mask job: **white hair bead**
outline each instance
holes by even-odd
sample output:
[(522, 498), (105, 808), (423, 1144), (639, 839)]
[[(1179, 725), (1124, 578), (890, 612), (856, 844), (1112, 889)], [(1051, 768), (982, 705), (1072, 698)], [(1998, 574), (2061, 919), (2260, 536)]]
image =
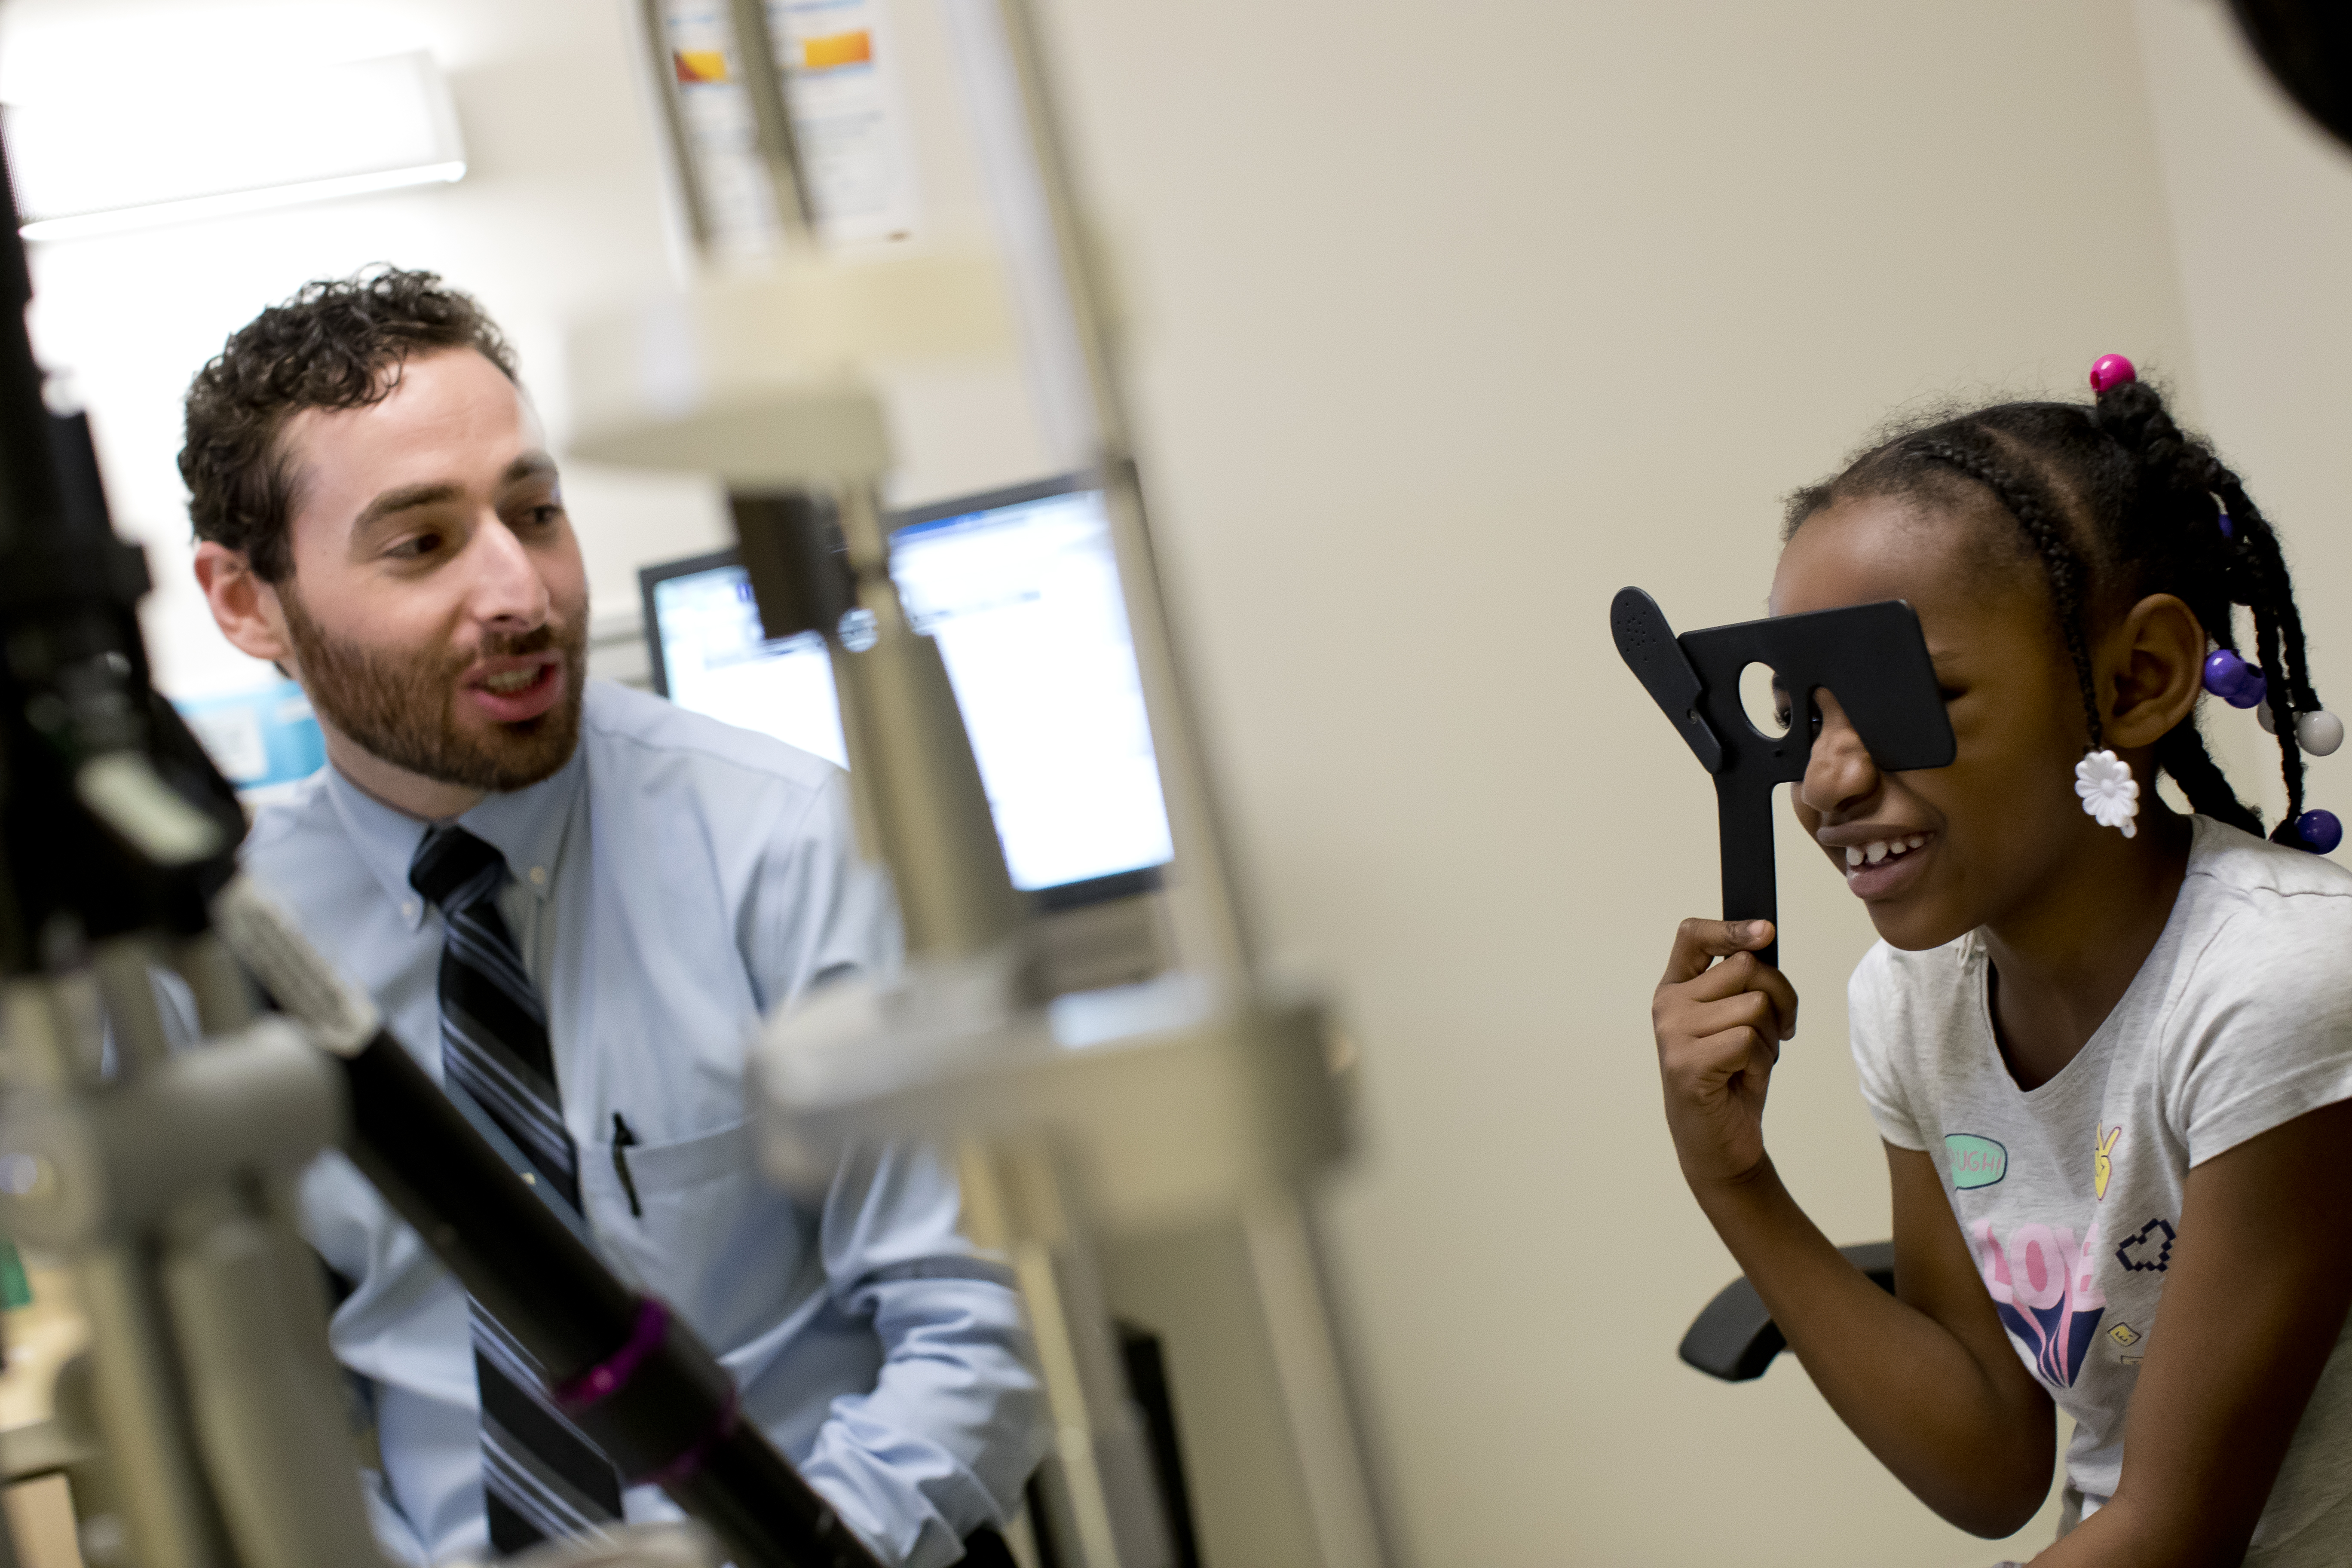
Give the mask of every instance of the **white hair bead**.
[(2319, 756), (2331, 755), (2343, 744), (2346, 728), (2341, 721), (2327, 711), (2315, 710), (2298, 715), (2295, 721), (2295, 731), (2298, 743), (2305, 752)]

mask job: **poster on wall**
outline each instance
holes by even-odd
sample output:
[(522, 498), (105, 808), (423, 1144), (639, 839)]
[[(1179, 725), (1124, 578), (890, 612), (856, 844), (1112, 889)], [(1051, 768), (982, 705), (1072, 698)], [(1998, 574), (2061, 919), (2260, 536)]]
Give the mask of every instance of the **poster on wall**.
[(326, 762), (322, 732), (308, 699), (296, 682), (289, 679), (255, 690), (226, 695), (175, 699), (173, 704), (207, 753), (250, 810), (286, 792), (318, 771)]
[[(903, 110), (882, 0), (766, 0), (767, 14), (819, 240), (830, 247), (905, 241), (916, 233), (919, 216)], [(667, 0), (664, 8), (682, 127), (690, 146), (715, 246), (722, 254), (758, 258), (773, 249), (777, 229), (772, 196), (758, 157), (755, 123), (750, 96), (733, 68), (733, 38), (726, 0)]]

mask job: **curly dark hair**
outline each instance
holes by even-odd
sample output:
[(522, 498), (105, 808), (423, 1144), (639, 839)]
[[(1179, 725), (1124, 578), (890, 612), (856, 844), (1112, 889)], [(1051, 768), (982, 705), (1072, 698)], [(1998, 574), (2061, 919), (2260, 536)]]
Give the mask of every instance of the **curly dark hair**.
[[(2102, 744), (2102, 724), (2087, 637), (2100, 611), (2156, 593), (2176, 594), (2192, 610), (2213, 645), (2235, 652), (2234, 609), (2249, 610), (2289, 805), (2273, 839), (2304, 848), (2294, 831), (2303, 808), (2304, 772), (2294, 718), (2322, 706), (2307, 675), (2304, 634), (2282, 545), (2271, 524), (2209, 442), (2176, 424), (2157, 387), (2137, 378), (2103, 388), (2093, 404), (2012, 402), (1940, 417), (1883, 439), (1832, 479), (1795, 492), (1789, 501), (1784, 540), (1818, 511), (1847, 498), (1886, 497), (1941, 506), (1983, 500), (2013, 522), (2021, 555), (2038, 561), (2047, 582), (2059, 637), (2077, 674), (2089, 746)], [(2194, 710), (2155, 746), (2155, 764), (2176, 779), (2195, 810), (2258, 835), (2263, 828), (2206, 750)]]
[(428, 271), (405, 270), (385, 265), (344, 279), (314, 280), (236, 332), (195, 377), (185, 398), (184, 444), (177, 462), (189, 490), (194, 534), (244, 553), (257, 577), (276, 584), (293, 571), (288, 533), (294, 478), (278, 444), (289, 418), (306, 408), (348, 409), (380, 402), (398, 385), (401, 367), (411, 353), (469, 346), (517, 380), (514, 353), (477, 301)]

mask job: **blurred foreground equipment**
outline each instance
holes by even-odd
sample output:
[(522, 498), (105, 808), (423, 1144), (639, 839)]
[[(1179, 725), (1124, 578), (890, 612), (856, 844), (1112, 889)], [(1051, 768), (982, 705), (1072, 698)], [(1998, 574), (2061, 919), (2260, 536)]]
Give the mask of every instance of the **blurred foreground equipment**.
[[(1192, 1560), (1185, 1492), (1172, 1452), (1265, 1454), (1255, 1492), (1190, 1487), (1203, 1529), (1317, 1568), (1374, 1568), (1395, 1561), (1312, 1221), (1312, 1191), (1347, 1144), (1344, 1056), (1317, 1000), (1271, 988), (1259, 973), (1164, 610), (1097, 255), (1083, 222), (1028, 0), (943, 0), (940, 8), (994, 211), (996, 251), (854, 255), (823, 248), (793, 115), (799, 68), (781, 70), (770, 5), (733, 0), (723, 79), (745, 94), (771, 226), (761, 259), (747, 266), (741, 228), (714, 245), (708, 216), (727, 182), (709, 139), (686, 136), (684, 93), (717, 79), (663, 0), (644, 0), (655, 78), (708, 276), (698, 288), (582, 324), (572, 342), (573, 452), (590, 459), (717, 474), (725, 480), (767, 637), (822, 635), (833, 664), (864, 848), (891, 872), (908, 937), (904, 973), (833, 984), (772, 1023), (758, 1058), (764, 1162), (778, 1181), (813, 1184), (859, 1140), (923, 1138), (956, 1149), (971, 1238), (1005, 1255), (1018, 1275), (1038, 1345), (1055, 1441), (1031, 1496), (1043, 1556), (1061, 1568), (1175, 1568)], [(938, 643), (910, 621), (893, 580), (882, 488), (897, 466), (875, 366), (1010, 352), (1019, 344), (1037, 406), (1063, 419), (1103, 491), (1174, 850), (1160, 898), (1165, 954), (1146, 984), (1057, 994), (1039, 955), (1037, 917), (1013, 885)], [(1228, 1308), (1219, 1316), (1129, 1298), (1118, 1305), (1164, 1336), (1169, 1393), (1146, 1422), (1113, 1325), (1104, 1257), (1147, 1257), (1179, 1234), (1214, 1240), (1166, 1268)], [(1248, 1409), (1235, 1402), (1234, 1367), (1266, 1368)]]
[(2339, 141), (2352, 147), (2352, 8), (2331, 0), (2231, 0), (2231, 8), (2255, 53), (2293, 100)]
[[(0, 240), (0, 1230), (69, 1264), (91, 1337), (86, 1363), (60, 1376), (58, 1418), (0, 1444), (8, 1479), (62, 1470), (71, 1479), (84, 1553), (99, 1568), (310, 1568), (380, 1563), (339, 1377), (328, 1350), (320, 1275), (295, 1231), (295, 1178), (336, 1142), (550, 1375), (551, 1394), (633, 1480), (656, 1477), (741, 1568), (873, 1568), (874, 1559), (752, 1426), (738, 1421), (729, 1376), (681, 1323), (622, 1285), (493, 1150), (352, 989), (235, 866), (244, 821), (232, 791), (151, 683), (134, 607), (149, 585), (142, 555), (112, 532), (85, 421), (48, 407), (24, 321), (31, 289), (11, 198)], [(716, 1562), (697, 1538), (676, 1536), (551, 1552), (545, 1563)], [(201, 1044), (174, 1051), (154, 978), (169, 971), (192, 996)], [(292, 1017), (259, 1012), (241, 961)], [(16, 1556), (0, 1529), (0, 1568)]]

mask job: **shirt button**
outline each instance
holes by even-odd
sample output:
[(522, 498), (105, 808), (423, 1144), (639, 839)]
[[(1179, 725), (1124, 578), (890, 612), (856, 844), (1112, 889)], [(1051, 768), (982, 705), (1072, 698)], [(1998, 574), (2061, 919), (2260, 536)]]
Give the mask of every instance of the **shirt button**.
[(548, 872), (544, 866), (534, 866), (529, 872), (530, 880), (536, 886), (545, 886), (548, 879)]
[(404, 919), (412, 920), (417, 919), (418, 911), (418, 906), (415, 900), (404, 900), (400, 907)]
[(529, 1184), (536, 1185), (535, 1173), (524, 1172), (522, 1175), (523, 1180)]

